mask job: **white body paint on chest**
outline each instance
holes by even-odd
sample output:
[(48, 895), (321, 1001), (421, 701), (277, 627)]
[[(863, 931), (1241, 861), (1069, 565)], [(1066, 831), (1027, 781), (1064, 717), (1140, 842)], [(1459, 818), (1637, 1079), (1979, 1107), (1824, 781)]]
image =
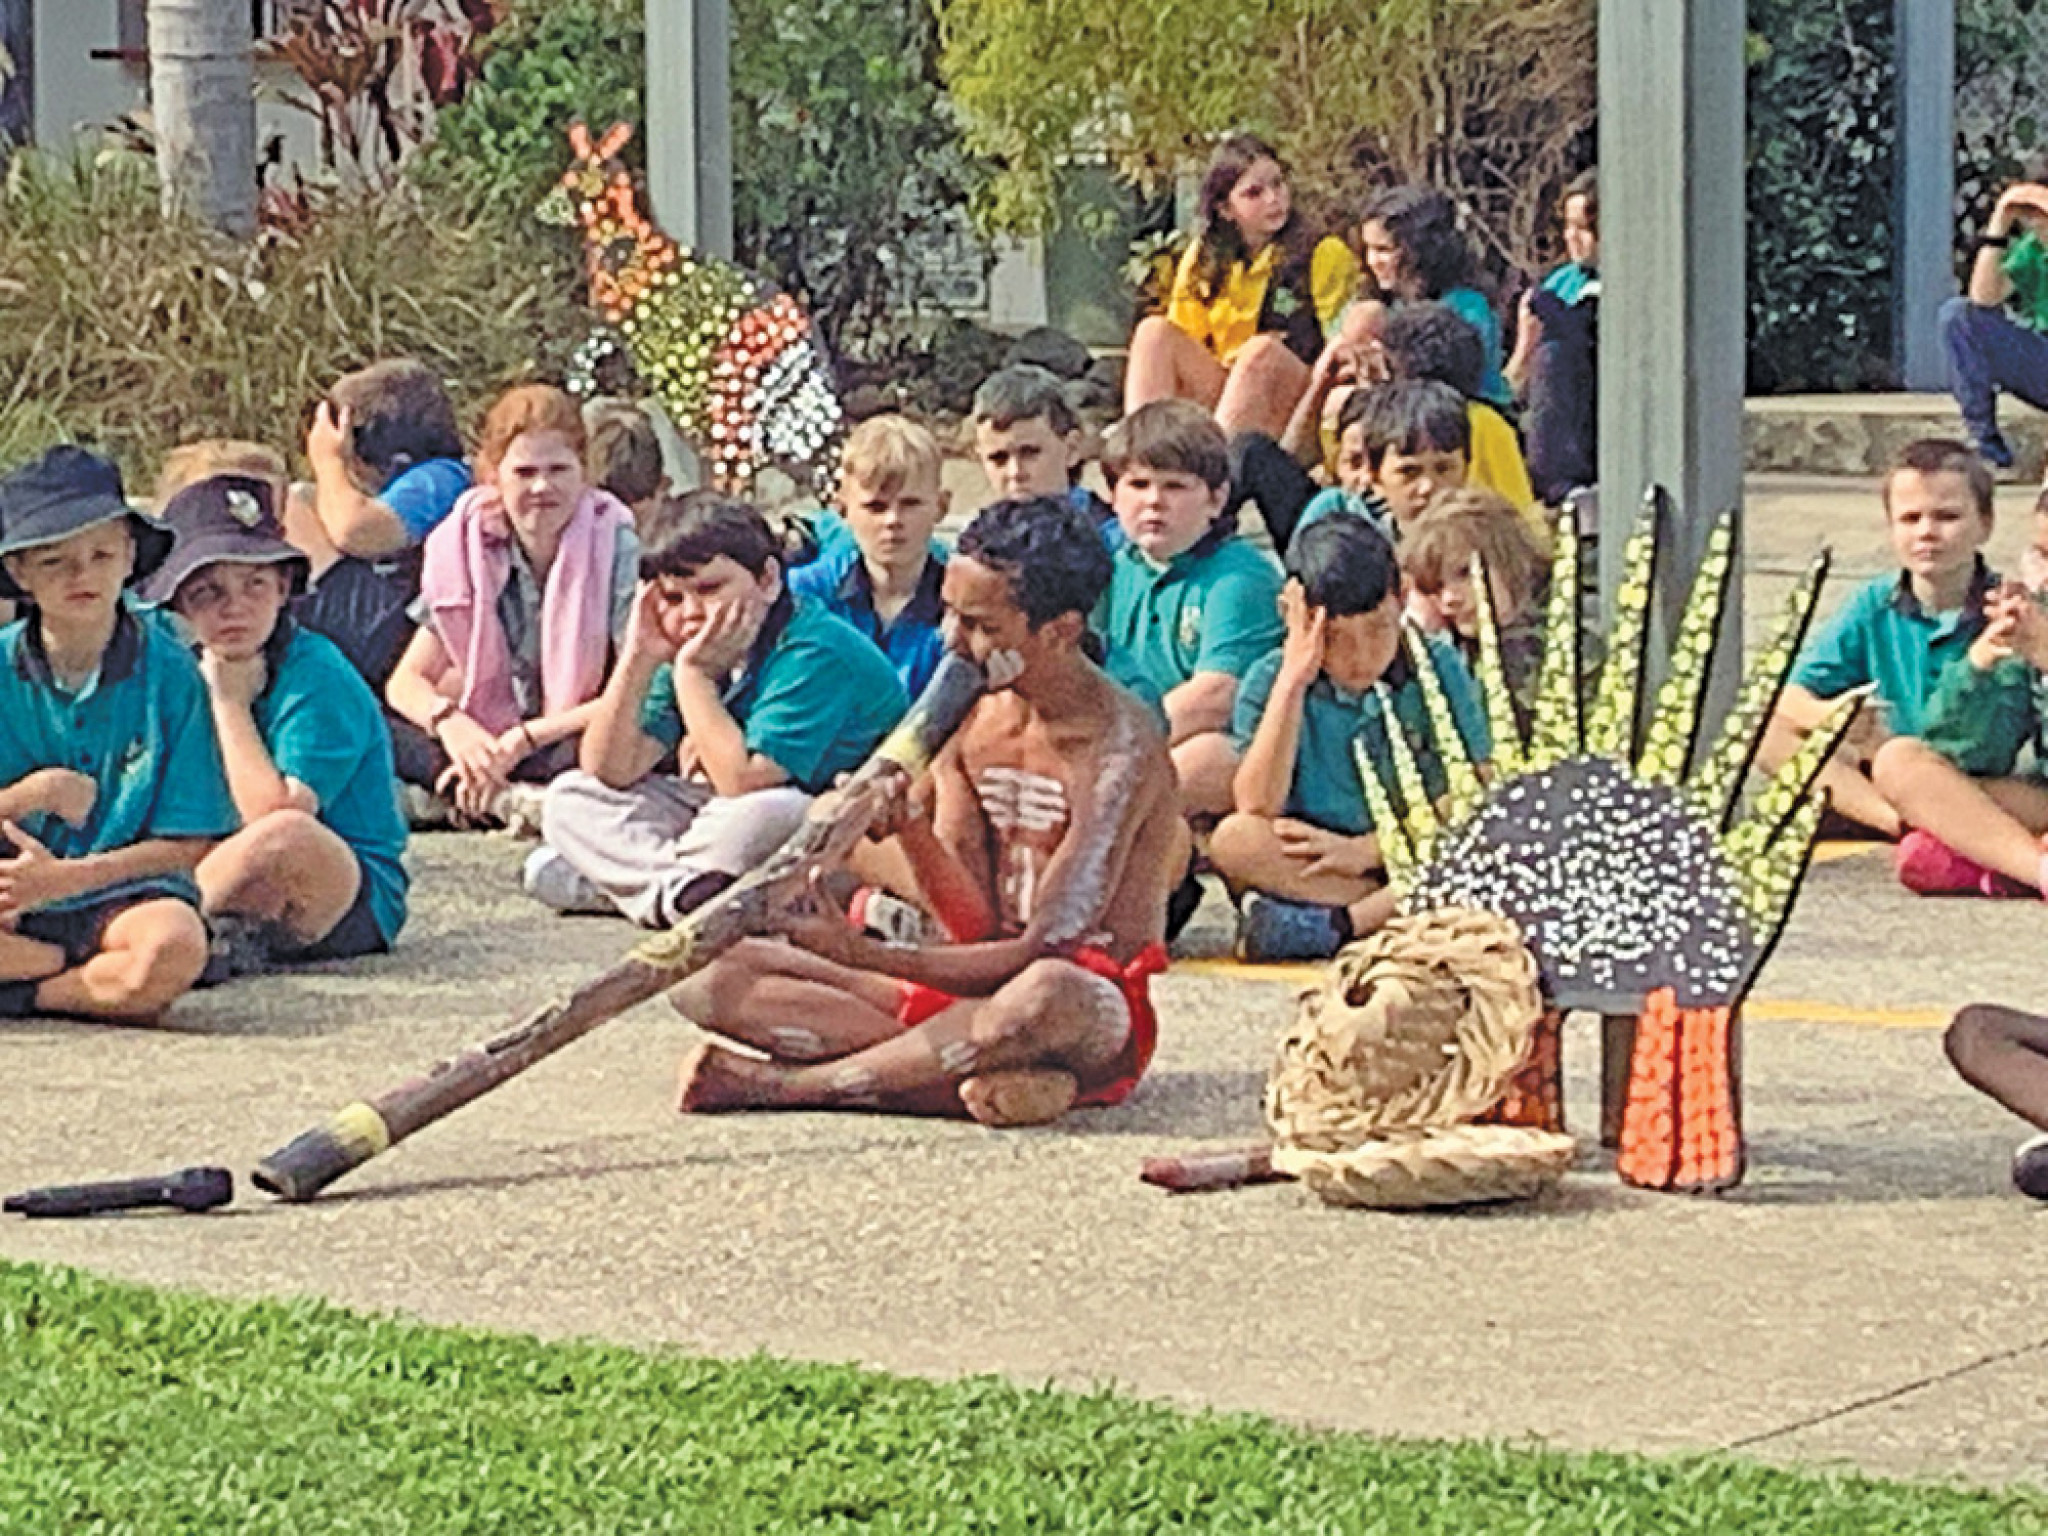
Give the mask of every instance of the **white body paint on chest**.
[(1019, 930), (1031, 920), (1044, 868), (1065, 834), (1069, 819), (1069, 807), (1064, 786), (1056, 778), (1013, 767), (992, 766), (981, 769), (975, 779), (975, 790), (984, 815), (997, 838), (997, 877), (1000, 903), (1009, 924)]

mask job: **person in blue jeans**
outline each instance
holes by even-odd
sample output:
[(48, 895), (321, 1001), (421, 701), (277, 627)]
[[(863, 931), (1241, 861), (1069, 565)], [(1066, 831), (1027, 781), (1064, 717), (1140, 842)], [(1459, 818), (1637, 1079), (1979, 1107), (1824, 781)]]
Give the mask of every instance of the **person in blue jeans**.
[(2048, 240), (2048, 159), (2041, 159), (2001, 194), (1977, 242), (1965, 296), (1949, 300), (1940, 310), (1939, 325), (1948, 361), (1950, 386), (1976, 451), (1995, 468), (2011, 468), (2015, 455), (1996, 425), (1996, 396), (2003, 390), (2039, 408), (2048, 409)]

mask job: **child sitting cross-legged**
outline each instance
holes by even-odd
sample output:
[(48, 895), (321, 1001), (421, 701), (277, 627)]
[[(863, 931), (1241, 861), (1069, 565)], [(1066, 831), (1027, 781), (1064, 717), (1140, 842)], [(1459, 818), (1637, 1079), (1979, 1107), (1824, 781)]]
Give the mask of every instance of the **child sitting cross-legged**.
[(1271, 557), (1236, 536), (1234, 516), (1226, 512), (1230, 490), (1227, 442), (1208, 412), (1186, 401), (1163, 400), (1141, 407), (1112, 429), (1103, 459), (1112, 483), (1112, 501), (1127, 541), (1115, 554), (1102, 627), (1112, 651), (1123, 651), (1163, 698), (1183, 809), (1192, 818), (1226, 813), (1237, 759), (1228, 731), (1241, 677), (1282, 636), (1277, 607), (1281, 576)]
[(387, 684), (387, 699), (400, 720), (394, 732), (398, 772), (406, 781), (451, 797), (456, 813), (468, 822), (533, 827), (541, 785), (576, 761), (578, 739), (593, 715), (615, 642), (624, 633), (636, 576), (637, 544), (628, 508), (585, 481), (583, 415), (568, 394), (548, 386), (526, 385), (500, 396), (486, 417), (477, 456), (479, 483), (427, 537), (414, 635)]
[(1860, 587), (1829, 617), (1803, 651), (1758, 751), (1759, 762), (1768, 771), (1789, 758), (1841, 694), (1866, 685), (1876, 687), (1850, 735), (1824, 768), (1819, 781), (1829, 791), (1832, 814), (1891, 838), (1902, 833), (1900, 810), (1868, 769), (1887, 736), (1922, 736), (1937, 684), (1971, 649), (1986, 629), (1986, 602), (1998, 585), (1980, 553), (1993, 528), (1993, 485), (1983, 461), (1961, 441), (1922, 438), (1901, 448), (1883, 482), (1882, 497), (1890, 540), (1901, 567)]
[[(1252, 667), (1238, 697), (1234, 730), (1244, 754), (1234, 782), (1235, 812), (1217, 825), (1211, 845), (1212, 864), (1242, 899), (1237, 951), (1247, 961), (1327, 958), (1350, 940), (1379, 928), (1393, 913), (1355, 751), (1358, 744), (1386, 780), (1394, 767), (1384, 706), (1374, 686), (1387, 687), (1395, 716), (1415, 746), (1425, 786), (1434, 797), (1448, 788), (1444, 767), (1430, 728), (1425, 694), (1402, 644), (1401, 593), (1393, 551), (1382, 534), (1364, 519), (1339, 516), (1300, 530), (1288, 554), (1284, 644)], [(1490, 740), (1477, 688), (1451, 646), (1433, 638), (1427, 643), (1468, 753), (1476, 763), (1490, 754)]]
[(159, 513), (175, 539), (169, 558), (142, 586), (141, 596), (178, 614), (195, 636), (230, 789), (243, 827), (207, 855), (196, 869), (202, 904), (231, 971), (259, 970), (270, 963), (350, 958), (387, 951), (404, 921), (407, 877), (401, 861), (408, 833), (396, 797), (391, 745), (381, 710), (367, 684), (333, 642), (298, 625), (287, 608), (305, 582), (307, 559), (285, 540), (268, 481), (220, 474), (197, 481), (170, 498)]
[(0, 1017), (53, 1013), (151, 1023), (200, 978), (209, 951), (192, 870), (236, 822), (198, 665), (165, 621), (131, 609), (124, 589), (162, 563), (169, 534), (130, 511), (116, 466), (80, 448), (63, 445), (0, 479), (0, 595), (25, 603), (25, 615), (0, 632)]
[(1518, 724), (1528, 731), (1543, 651), (1543, 606), (1549, 579), (1550, 556), (1525, 517), (1507, 499), (1492, 491), (1470, 486), (1437, 494), (1412, 524), (1398, 549), (1400, 566), (1414, 605), (1429, 612), (1433, 631), (1445, 636), (1476, 675), (1480, 633), (1479, 612), (1470, 572), (1474, 555), (1483, 560), (1511, 707)]
[[(615, 910), (646, 927), (668, 928), (779, 846), (802, 819), (811, 797), (860, 764), (909, 705), (888, 657), (845, 621), (785, 590), (780, 545), (754, 507), (703, 491), (663, 501), (643, 519), (639, 585), (625, 645), (582, 736), (579, 770), (563, 774), (548, 788), (543, 807), (544, 845), (526, 861), (527, 892), (558, 911)], [(675, 772), (657, 771), (673, 751)]]
[(1447, 385), (1435, 381), (1399, 380), (1353, 392), (1339, 417), (1338, 485), (1317, 494), (1304, 510), (1294, 533), (1334, 515), (1347, 514), (1370, 522), (1395, 543), (1437, 492), (1464, 486), (1468, 475), (1471, 434), (1465, 400)]
[(2048, 708), (2048, 610), (2048, 574), (2043, 568), (2048, 545), (2048, 490), (2036, 504), (2032, 545), (2023, 554), (2024, 583), (2006, 583), (1986, 597), (1986, 626), (1962, 656), (1944, 665), (1917, 738), (1896, 737), (1879, 747), (1871, 763), (1872, 779), (1910, 827), (1897, 846), (1897, 869), (1902, 883), (1921, 894), (2048, 895)]
[(841, 453), (840, 508), (853, 545), (828, 549), (788, 574), (790, 593), (813, 601), (853, 626), (885, 652), (912, 698), (922, 691), (943, 656), (941, 584), (945, 560), (932, 548), (932, 537), (948, 506), (941, 484), (942, 454), (930, 431), (900, 415), (881, 415), (862, 421), (848, 437)]

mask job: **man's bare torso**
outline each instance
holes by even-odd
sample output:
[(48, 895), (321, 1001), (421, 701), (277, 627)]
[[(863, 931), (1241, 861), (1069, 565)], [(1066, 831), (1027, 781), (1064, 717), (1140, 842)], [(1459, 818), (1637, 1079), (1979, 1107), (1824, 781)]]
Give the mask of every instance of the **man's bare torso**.
[(984, 881), (1006, 934), (1022, 933), (1035, 917), (1046, 917), (1057, 944), (1098, 947), (1124, 960), (1162, 936), (1166, 894), (1180, 872), (1173, 864), (1183, 842), (1171, 762), (1158, 729), (1137, 701), (1105, 682), (1100, 710), (1049, 722), (1013, 691), (992, 695), (979, 704), (955, 740), (957, 775), (940, 775), (934, 812), (938, 833)]

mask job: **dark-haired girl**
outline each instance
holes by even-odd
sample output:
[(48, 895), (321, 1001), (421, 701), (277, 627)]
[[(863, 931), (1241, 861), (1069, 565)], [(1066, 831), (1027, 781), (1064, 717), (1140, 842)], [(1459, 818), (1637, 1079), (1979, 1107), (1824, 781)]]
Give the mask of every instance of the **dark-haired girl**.
[(1455, 205), (1447, 194), (1431, 186), (1411, 185), (1382, 190), (1367, 203), (1359, 230), (1365, 265), (1378, 296), (1354, 304), (1342, 319), (1342, 340), (1355, 344), (1374, 344), (1389, 308), (1428, 299), (1442, 304), (1477, 330), (1485, 347), (1485, 367), (1479, 397), (1499, 407), (1512, 406), (1512, 395), (1504, 376), (1501, 325), (1489, 299), (1480, 287), (1474, 255), (1458, 224)]
[(1220, 144), (1202, 183), (1198, 235), (1179, 264), (1166, 314), (1141, 320), (1132, 338), (1124, 401), (1125, 414), (1160, 398), (1185, 398), (1214, 411), (1225, 432), (1254, 430), (1277, 436), (1283, 430), (1329, 333), (1357, 290), (1360, 268), (1351, 250), (1334, 235), (1318, 240), (1292, 202), (1285, 170), (1273, 148), (1251, 135), (1238, 135)]
[[(783, 549), (753, 506), (700, 492), (658, 503), (641, 520), (640, 581), (621, 654), (583, 732), (577, 770), (552, 782), (543, 803), (544, 846), (529, 858), (524, 878), (528, 893), (558, 910), (615, 910), (646, 927), (667, 928), (779, 846), (802, 817), (810, 799), (860, 763), (909, 706), (889, 658), (853, 626), (808, 599), (793, 599), (783, 583)], [(673, 774), (655, 771), (668, 753), (676, 754)]]

